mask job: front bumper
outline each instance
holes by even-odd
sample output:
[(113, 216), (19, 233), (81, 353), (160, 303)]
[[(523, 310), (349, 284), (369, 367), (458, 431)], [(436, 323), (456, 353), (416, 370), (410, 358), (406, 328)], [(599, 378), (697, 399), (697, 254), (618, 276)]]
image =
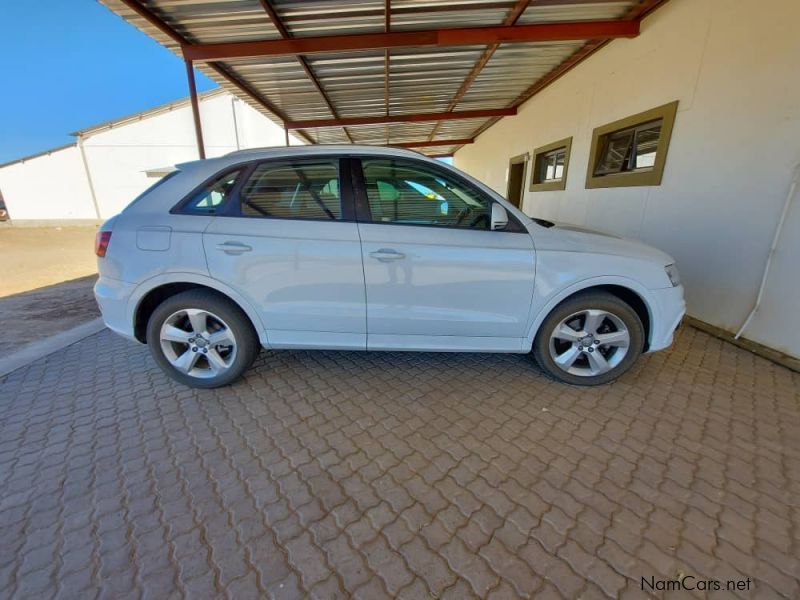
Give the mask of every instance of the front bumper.
[(686, 312), (686, 307), (684, 299), (684, 289), (682, 285), (674, 287), (650, 290), (654, 304), (651, 316), (651, 324), (650, 341), (648, 351), (652, 352), (664, 349), (672, 344), (674, 332), (680, 324)]
[(103, 320), (109, 329), (133, 341), (137, 341), (134, 335), (133, 322), (127, 311), (129, 299), (136, 286), (116, 279), (100, 276), (94, 287), (94, 294), (101, 311)]

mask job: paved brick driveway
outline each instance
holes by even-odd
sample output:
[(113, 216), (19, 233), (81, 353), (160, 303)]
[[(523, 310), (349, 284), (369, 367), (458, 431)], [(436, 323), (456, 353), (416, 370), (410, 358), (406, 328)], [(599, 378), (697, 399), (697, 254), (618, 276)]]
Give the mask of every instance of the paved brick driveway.
[(226, 390), (196, 392), (172, 383), (156, 369), (145, 349), (103, 332), (7, 377), (0, 388), (0, 597), (220, 597), (252, 598), (267, 592), (274, 597), (517, 597), (642, 597), (641, 578), (753, 579), (746, 597), (800, 597), (800, 376), (687, 327), (671, 351), (650, 356), (618, 384), (591, 391), (567, 387), (546, 380), (525, 357), (491, 355), (311, 353), (264, 353), (245, 380)]

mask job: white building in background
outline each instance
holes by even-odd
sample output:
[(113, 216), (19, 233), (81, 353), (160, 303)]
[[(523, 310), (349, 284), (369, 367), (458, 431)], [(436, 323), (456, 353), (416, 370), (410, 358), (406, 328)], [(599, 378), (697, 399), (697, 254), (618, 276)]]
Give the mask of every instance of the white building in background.
[[(537, 150), (571, 142), (565, 181), (542, 186), (531, 181), (533, 160), (526, 160), (521, 207), (530, 215), (642, 240), (675, 256), (685, 286), (689, 315), (727, 332), (738, 333), (751, 315), (742, 337), (800, 359), (800, 266), (800, 34), (800, 1), (772, 0), (764, 4), (753, 0), (688, 0), (668, 3), (643, 20), (641, 36), (612, 41), (524, 104), (516, 116), (504, 118), (454, 155), (454, 164), (505, 194), (509, 186), (509, 174)], [(595, 129), (677, 101), (677, 111), (662, 176), (659, 184), (619, 187), (592, 187), (586, 178), (596, 166), (590, 157)]]
[[(12, 223), (21, 225), (48, 222), (63, 224), (96, 222), (116, 214), (174, 164), (195, 160), (198, 156), (191, 108), (188, 98), (76, 132), (76, 143), (0, 165), (0, 189)], [(247, 104), (222, 89), (200, 94), (200, 112), (207, 157), (217, 156), (240, 149), (285, 145), (285, 131)], [(303, 143), (290, 135), (290, 144), (297, 145)]]

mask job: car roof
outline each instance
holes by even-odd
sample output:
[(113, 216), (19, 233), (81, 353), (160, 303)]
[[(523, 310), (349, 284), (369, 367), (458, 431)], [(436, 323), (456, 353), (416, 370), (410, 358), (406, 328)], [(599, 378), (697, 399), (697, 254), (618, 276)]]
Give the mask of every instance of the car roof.
[(199, 167), (204, 169), (215, 170), (235, 165), (239, 163), (263, 159), (289, 158), (303, 156), (389, 156), (411, 158), (428, 162), (438, 162), (418, 152), (402, 148), (370, 145), (340, 144), (316, 144), (312, 145), (255, 148), (235, 151), (222, 156), (203, 160), (184, 163), (176, 165), (179, 170), (186, 170)]

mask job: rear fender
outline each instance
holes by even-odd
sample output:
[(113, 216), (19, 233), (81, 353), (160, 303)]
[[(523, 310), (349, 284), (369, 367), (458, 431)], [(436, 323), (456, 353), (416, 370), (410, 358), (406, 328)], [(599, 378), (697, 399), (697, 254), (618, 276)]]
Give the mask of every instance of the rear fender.
[(248, 301), (234, 290), (215, 279), (195, 273), (170, 272), (169, 274), (158, 275), (148, 279), (139, 284), (130, 295), (126, 311), (130, 324), (135, 325), (135, 316), (142, 299), (152, 290), (165, 284), (186, 283), (194, 284), (211, 288), (229, 298), (239, 306), (246, 314), (255, 328), (262, 346), (268, 347), (268, 340), (264, 325), (257, 311)]

